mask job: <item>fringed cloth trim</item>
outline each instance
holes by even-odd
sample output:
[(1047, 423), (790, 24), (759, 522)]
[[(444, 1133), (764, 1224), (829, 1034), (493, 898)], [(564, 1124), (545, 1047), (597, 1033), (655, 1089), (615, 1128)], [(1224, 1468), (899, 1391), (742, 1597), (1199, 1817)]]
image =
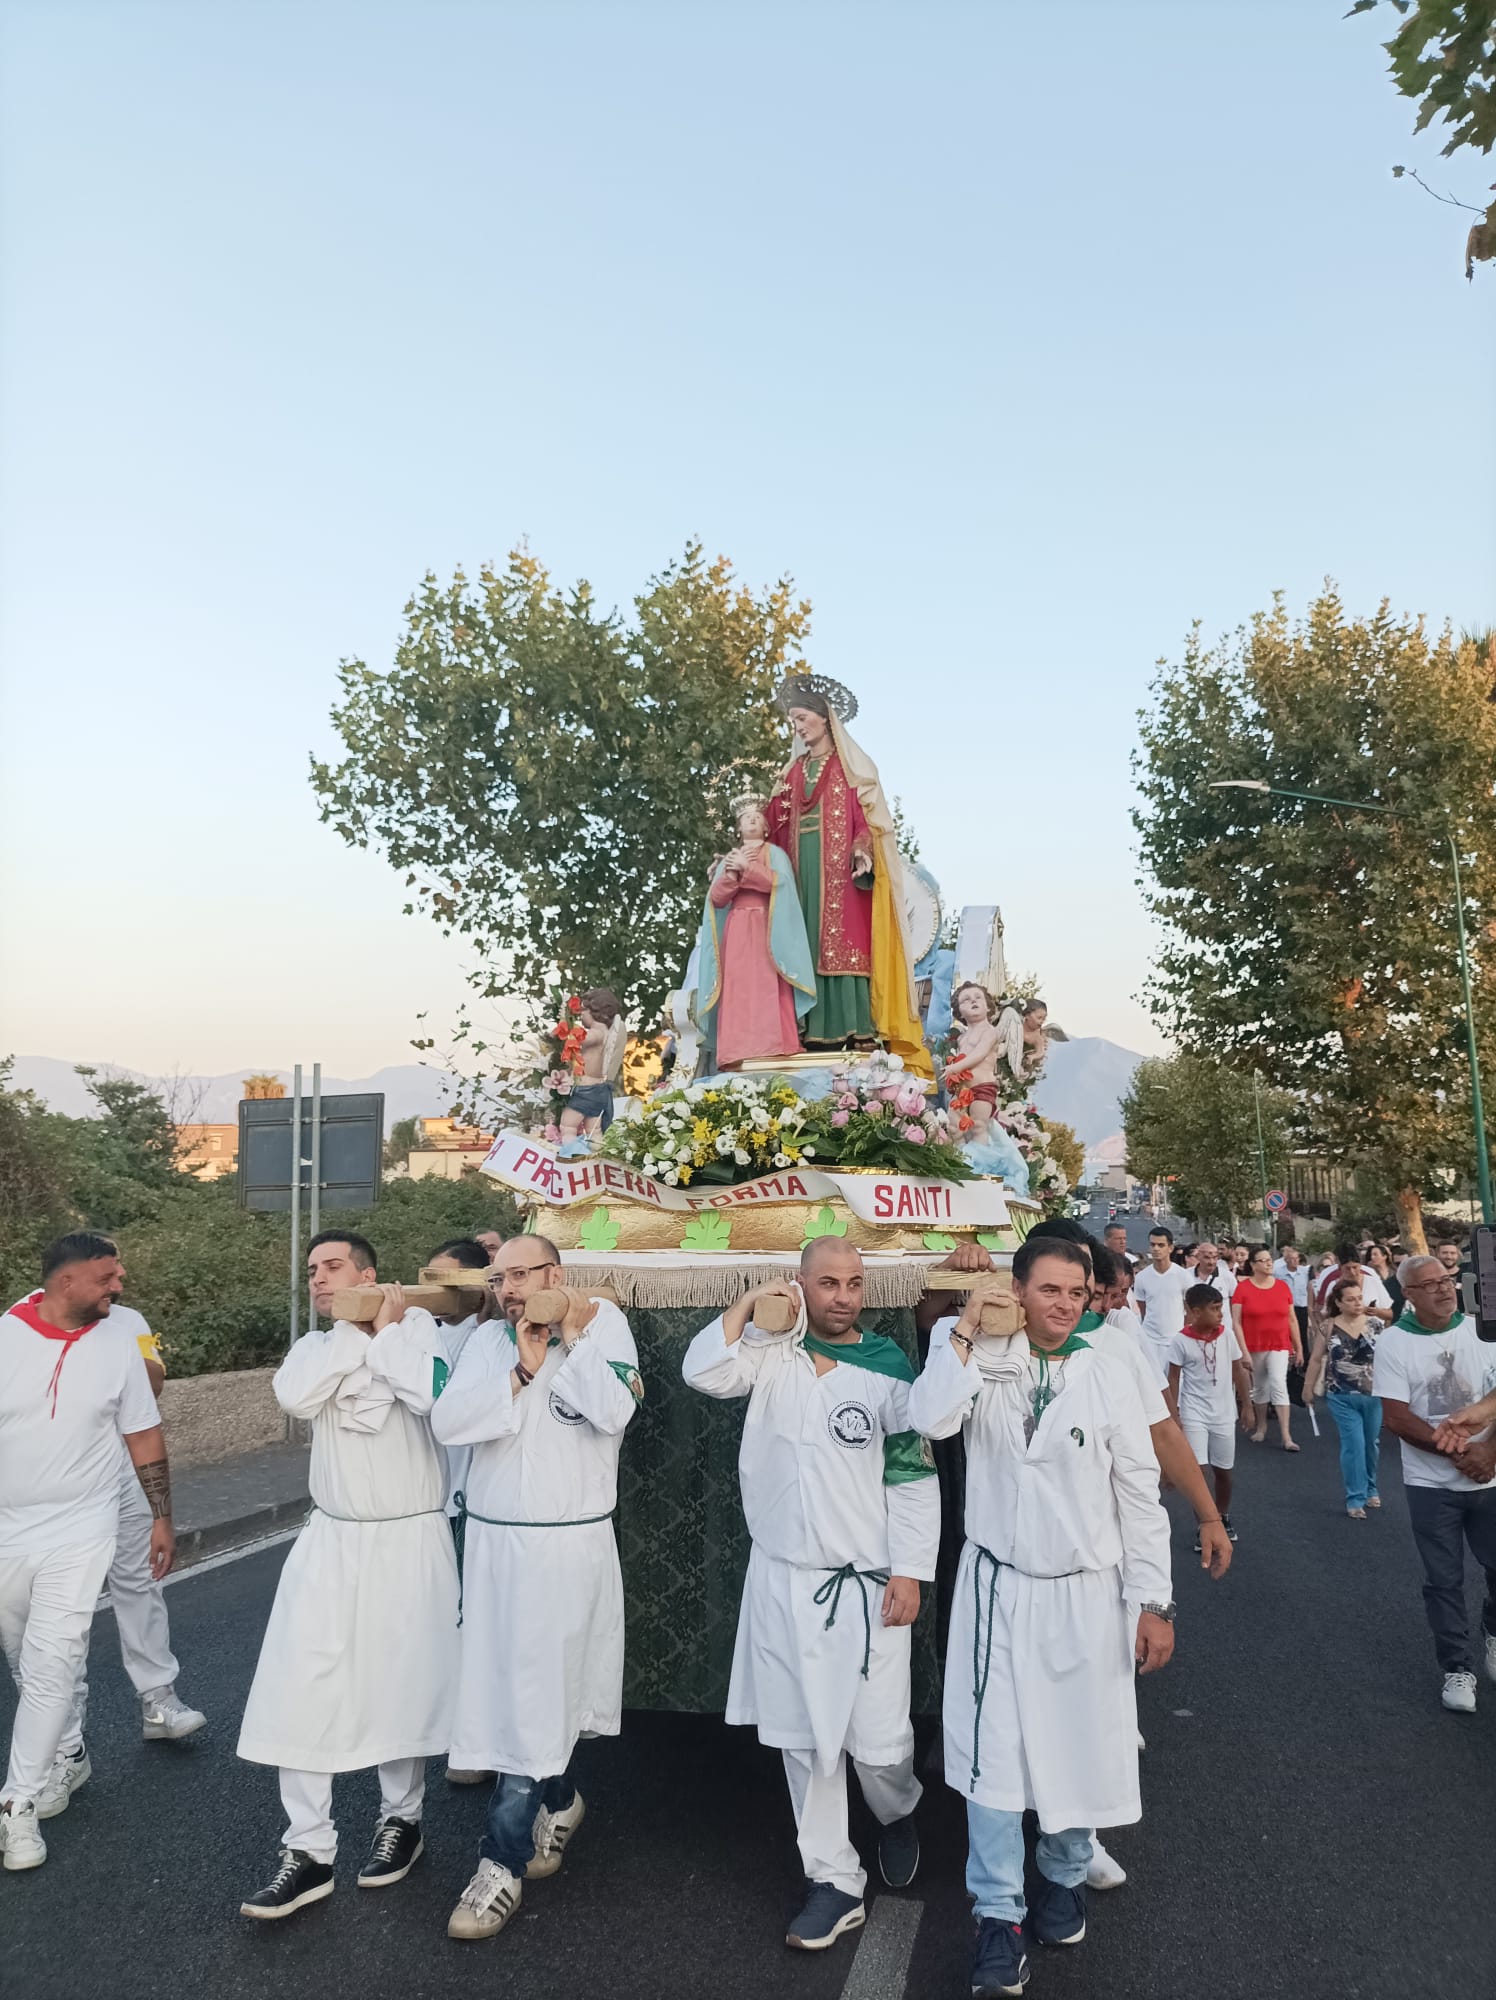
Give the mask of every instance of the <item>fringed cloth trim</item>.
[[(608, 1258), (581, 1252), (562, 1252), (562, 1261), (567, 1287), (611, 1297), (623, 1308), (727, 1308), (751, 1289), (799, 1273), (799, 1255), (764, 1256), (741, 1260), (718, 1254), (694, 1264), (669, 1253), (635, 1253)], [(926, 1258), (907, 1257), (883, 1261), (865, 1256), (865, 1305), (871, 1310), (914, 1307), (925, 1294), (925, 1270), (942, 1259), (936, 1254)]]

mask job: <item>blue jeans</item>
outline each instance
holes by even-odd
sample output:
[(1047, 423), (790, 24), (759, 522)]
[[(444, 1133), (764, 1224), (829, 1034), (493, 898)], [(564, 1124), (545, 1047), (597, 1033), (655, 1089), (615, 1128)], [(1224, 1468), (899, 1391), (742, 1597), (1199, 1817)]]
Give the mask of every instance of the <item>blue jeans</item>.
[(569, 1773), (541, 1779), (506, 1773), (499, 1774), (489, 1804), (486, 1828), (480, 1844), (480, 1857), (507, 1868), (521, 1879), (535, 1852), (533, 1828), (537, 1812), (542, 1807), (553, 1813), (564, 1810), (572, 1801), (576, 1791)]
[(1341, 1470), (1348, 1509), (1364, 1507), (1369, 1497), (1377, 1495), (1377, 1471), (1382, 1413), (1380, 1398), (1354, 1391), (1332, 1390), (1326, 1396), (1326, 1404), (1339, 1432)]
[[(970, 1799), (967, 1803), (969, 1847), (966, 1881), (977, 1917), (993, 1917), (1003, 1922), (1021, 1924), (1025, 1918), (1023, 1814), (986, 1807)], [(1084, 1884), (1092, 1853), (1091, 1828), (1073, 1828), (1039, 1835), (1036, 1857), (1039, 1872), (1059, 1886), (1074, 1888)]]

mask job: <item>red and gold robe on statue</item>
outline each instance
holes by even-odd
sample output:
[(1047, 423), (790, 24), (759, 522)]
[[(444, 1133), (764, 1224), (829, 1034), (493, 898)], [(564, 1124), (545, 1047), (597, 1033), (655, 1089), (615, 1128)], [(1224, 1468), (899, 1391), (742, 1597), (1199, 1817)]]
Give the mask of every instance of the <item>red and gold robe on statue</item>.
[(769, 839), (790, 857), (816, 970), (817, 1000), (800, 1029), (806, 1042), (841, 1046), (853, 1037), (871, 1038), (876, 1032), (869, 991), (873, 967), (873, 889), (871, 879), (854, 880), (854, 856), (871, 857), (875, 845), (858, 793), (847, 780), (839, 754), (834, 750), (820, 761), (796, 756), (767, 806)]

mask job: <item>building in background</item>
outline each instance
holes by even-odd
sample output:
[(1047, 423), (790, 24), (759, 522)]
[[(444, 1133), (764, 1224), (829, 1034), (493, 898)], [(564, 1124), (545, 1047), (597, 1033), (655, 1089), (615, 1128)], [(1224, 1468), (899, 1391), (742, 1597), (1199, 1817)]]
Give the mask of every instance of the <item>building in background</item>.
[(411, 1178), (439, 1177), (457, 1179), (465, 1172), (479, 1167), (493, 1144), (493, 1136), (473, 1126), (461, 1124), (449, 1117), (424, 1117), (415, 1119), (417, 1142), (408, 1155), (407, 1170)]
[(180, 1169), (204, 1180), (211, 1180), (234, 1172), (237, 1164), (238, 1124), (188, 1123), (173, 1127), (177, 1140), (177, 1164)]

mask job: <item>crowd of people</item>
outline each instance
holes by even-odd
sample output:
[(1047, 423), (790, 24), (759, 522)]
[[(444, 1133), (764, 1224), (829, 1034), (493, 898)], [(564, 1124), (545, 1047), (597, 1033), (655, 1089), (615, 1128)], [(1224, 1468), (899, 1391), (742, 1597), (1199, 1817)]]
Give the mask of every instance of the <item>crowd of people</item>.
[[(1260, 1440), (1271, 1405), (1287, 1449), (1286, 1358), (1295, 1356), (1335, 1412), (1353, 1517), (1376, 1504), (1377, 1419), (1399, 1438), (1446, 1707), (1475, 1706), (1474, 1662), (1463, 1599), (1464, 1548), (1496, 1579), (1496, 1350), (1482, 1345), (1439, 1258), (1409, 1257), (1395, 1273), (1405, 1304), (1393, 1314), (1386, 1281), (1350, 1244), (1298, 1317), (1293, 1261), (1196, 1244), (1186, 1265), (1160, 1229), (1142, 1266), (1068, 1222), (1039, 1226), (1013, 1257), (1007, 1308), (987, 1251), (964, 1243), (918, 1311), (919, 1353), (862, 1329), (863, 1259), (842, 1237), (812, 1239), (795, 1274), (749, 1292), (696, 1333), (680, 1366), (686, 1389), (746, 1404), (738, 1468), (750, 1548), (726, 1712), (781, 1754), (806, 1888), (785, 1942), (820, 1951), (864, 1922), (866, 1869), (848, 1830), (848, 1760), (879, 1829), (876, 1862), (885, 1884), (907, 1886), (921, 1863), (911, 1698), (911, 1628), (941, 1569), (942, 1535), (960, 1550), (944, 1616), (943, 1775), (966, 1805), (974, 1997), (1022, 1994), (1032, 1945), (1078, 1946), (1088, 1929), (1087, 1893), (1127, 1879), (1097, 1835), (1141, 1818), (1135, 1676), (1166, 1666), (1174, 1645), (1170, 1528), (1160, 1489), (1174, 1487), (1195, 1513), (1200, 1566), (1219, 1579), (1232, 1563), (1231, 1482), (1237, 1424)], [(577, 1743), (621, 1730), (625, 1599), (613, 1526), (620, 1452), (646, 1391), (627, 1316), (610, 1298), (573, 1289), (555, 1247), (536, 1235), (438, 1245), (433, 1266), (487, 1272), (483, 1307), (449, 1322), (411, 1305), (361, 1237), (332, 1229), (308, 1246), (312, 1300), (327, 1317), (336, 1293), (360, 1286), (368, 1317), (314, 1329), (295, 1343), (273, 1382), (282, 1409), (311, 1425), (311, 1513), (283, 1567), (238, 1736), (242, 1759), (276, 1768), (286, 1827), (273, 1869), (240, 1905), (246, 1918), (280, 1921), (334, 1893), (337, 1774), (377, 1767), (381, 1807), (358, 1887), (388, 1890), (420, 1860), (427, 1759), (444, 1756), (452, 1783), (491, 1785), (473, 1872), (450, 1912), (451, 1939), (489, 1940), (511, 1921), (529, 1884), (559, 1870), (586, 1811), (573, 1768)], [(148, 1737), (186, 1734), (204, 1719), (179, 1701), (159, 1585), (173, 1559), (169, 1474), (144, 1323), (119, 1303), (125, 1269), (108, 1238), (76, 1234), (47, 1252), (40, 1289), (0, 1318), (0, 1636), (20, 1693), (0, 1813), (4, 1868), (24, 1872), (47, 1859), (40, 1828), (91, 1775), (83, 1732), (88, 1633), (99, 1588), (109, 1578)], [(1025, 1887), (1024, 1815), (1039, 1826), (1032, 1902)], [(1496, 1679), (1496, 1609), (1487, 1601), (1484, 1665)], [(1020, 1314), (1019, 1332), (984, 1331), (993, 1306)], [(941, 1479), (939, 1454), (960, 1452), (960, 1482)]]

